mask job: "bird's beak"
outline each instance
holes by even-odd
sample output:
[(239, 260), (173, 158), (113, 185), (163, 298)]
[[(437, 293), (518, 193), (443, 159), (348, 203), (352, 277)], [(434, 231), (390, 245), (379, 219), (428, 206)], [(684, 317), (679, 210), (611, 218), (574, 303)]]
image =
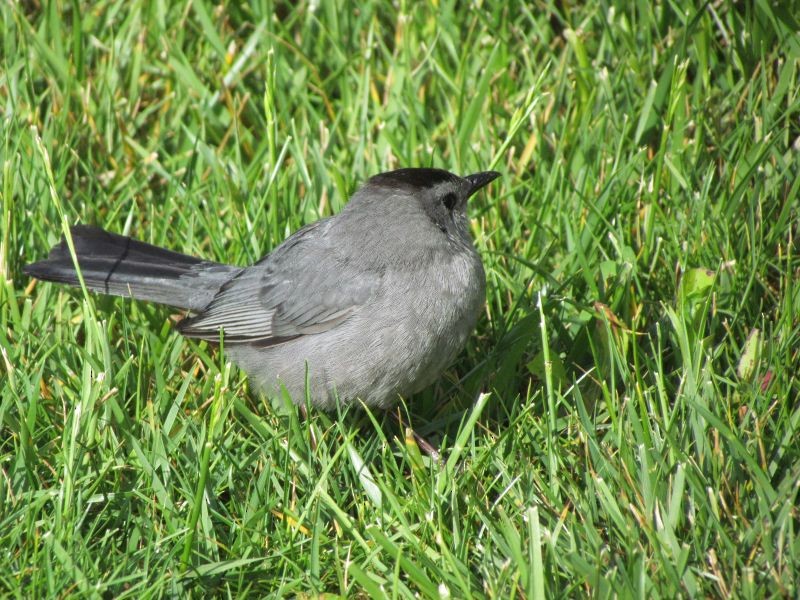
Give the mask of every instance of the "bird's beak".
[(486, 171), (468, 175), (463, 178), (469, 182), (470, 187), (467, 193), (468, 198), (495, 179), (500, 176), (500, 173), (493, 171)]

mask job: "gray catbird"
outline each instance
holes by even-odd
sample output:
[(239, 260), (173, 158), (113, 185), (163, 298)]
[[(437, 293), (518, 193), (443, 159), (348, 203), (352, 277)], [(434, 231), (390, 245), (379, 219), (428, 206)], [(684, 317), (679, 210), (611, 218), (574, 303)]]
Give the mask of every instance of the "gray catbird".
[[(202, 260), (82, 224), (70, 230), (82, 276), (89, 290), (179, 307), (193, 313), (177, 326), (183, 336), (223, 342), (226, 350), (264, 392), (274, 393), (284, 386), (296, 403), (304, 402), (307, 384), (312, 404), (329, 410), (337, 397), (343, 402), (361, 399), (369, 406), (388, 407), (400, 397), (415, 393), (434, 381), (460, 350), (476, 322), (485, 298), (485, 277), (482, 264), (469, 236), (466, 204), (469, 197), (500, 175), (491, 171), (460, 177), (440, 169), (408, 168), (376, 175), (358, 190), (338, 215), (322, 219), (295, 232), (271, 253), (253, 265), (244, 268)], [(26, 266), (23, 272), (39, 279), (78, 285), (78, 277), (66, 242), (62, 239), (46, 259)]]

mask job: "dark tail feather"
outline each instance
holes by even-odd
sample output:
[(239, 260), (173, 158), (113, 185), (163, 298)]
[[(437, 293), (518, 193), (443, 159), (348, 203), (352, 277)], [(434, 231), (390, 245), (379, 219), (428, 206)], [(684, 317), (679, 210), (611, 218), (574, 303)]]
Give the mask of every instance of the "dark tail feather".
[[(139, 299), (196, 311), (208, 305), (223, 284), (236, 275), (241, 269), (236, 267), (207, 261), (175, 252), (94, 227), (79, 225), (70, 229), (79, 265), (87, 288), (96, 292)], [(52, 249), (47, 259), (27, 265), (22, 270), (28, 275), (41, 280), (64, 283), (77, 286), (79, 282), (66, 242), (63, 237), (61, 242)]]

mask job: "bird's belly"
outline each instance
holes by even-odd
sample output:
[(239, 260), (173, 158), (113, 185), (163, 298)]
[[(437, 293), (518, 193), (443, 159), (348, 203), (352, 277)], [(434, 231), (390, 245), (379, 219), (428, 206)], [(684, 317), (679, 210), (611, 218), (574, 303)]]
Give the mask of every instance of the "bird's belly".
[[(421, 390), (435, 380), (460, 351), (473, 328), (484, 300), (484, 275), (480, 262), (462, 260), (456, 264), (429, 266), (412, 275), (387, 276), (381, 289), (371, 301), (338, 327), (319, 334), (305, 335), (277, 346), (265, 348), (229, 347), (233, 359), (268, 393), (276, 393), (283, 385), (297, 404), (305, 401), (307, 380), (312, 404), (322, 408), (331, 408), (337, 401), (348, 402), (360, 399), (370, 406), (387, 407), (396, 402), (399, 395), (407, 396)], [(442, 277), (442, 269), (447, 270), (447, 277)]]

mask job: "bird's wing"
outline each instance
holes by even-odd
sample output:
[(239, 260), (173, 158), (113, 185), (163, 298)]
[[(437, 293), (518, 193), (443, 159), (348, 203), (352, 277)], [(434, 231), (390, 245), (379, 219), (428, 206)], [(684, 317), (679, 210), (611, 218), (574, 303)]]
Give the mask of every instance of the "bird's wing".
[(179, 330), (185, 336), (217, 341), (221, 329), (226, 344), (242, 343), (269, 346), (301, 336), (324, 332), (340, 324), (367, 302), (381, 284), (381, 272), (360, 269), (344, 258), (339, 250), (331, 244), (326, 235), (331, 228), (332, 222), (326, 219), (307, 226), (291, 236), (272, 253), (228, 282), (205, 309), (195, 316), (181, 322)]

